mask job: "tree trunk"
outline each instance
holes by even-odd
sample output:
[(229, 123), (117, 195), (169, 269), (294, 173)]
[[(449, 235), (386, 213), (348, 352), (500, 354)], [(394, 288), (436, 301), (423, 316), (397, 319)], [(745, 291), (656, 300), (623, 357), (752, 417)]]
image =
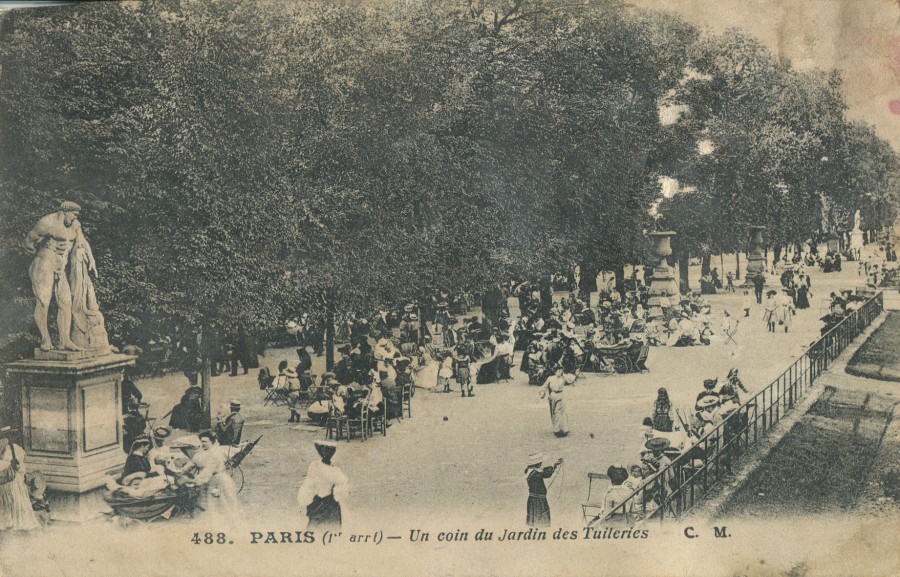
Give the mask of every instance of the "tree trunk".
[(736, 266), (735, 279), (740, 281), (741, 277), (741, 269), (740, 256), (740, 252), (738, 249), (735, 253)]
[(773, 254), (773, 264), (778, 263), (781, 259), (781, 255), (782, 249), (781, 245), (777, 245), (774, 247)]
[(579, 282), (579, 292), (582, 297), (586, 299), (589, 298), (590, 293), (597, 291), (597, 285), (596, 281), (599, 271), (599, 267), (589, 265), (582, 263), (580, 267), (581, 270)]
[(614, 268), (614, 272), (616, 281), (616, 290), (624, 297), (625, 264), (623, 264)]
[(707, 254), (702, 256), (701, 261), (701, 275), (705, 275), (710, 273), (711, 269), (711, 255)]
[(211, 328), (205, 323), (201, 326), (199, 347), (200, 353), (201, 365), (200, 369), (201, 377), (202, 401), (203, 427), (208, 429), (211, 428), (212, 421), (211, 414), (211, 362), (212, 352), (209, 346), (212, 340), (210, 334)]
[(326, 297), (325, 331), (326, 365), (326, 371), (331, 371), (335, 363), (335, 357), (334, 353), (335, 343), (335, 308), (333, 291), (329, 291)]
[(688, 294), (690, 291), (689, 274), (690, 254), (685, 252), (686, 253), (679, 253), (678, 257), (679, 279), (679, 289), (681, 294)]

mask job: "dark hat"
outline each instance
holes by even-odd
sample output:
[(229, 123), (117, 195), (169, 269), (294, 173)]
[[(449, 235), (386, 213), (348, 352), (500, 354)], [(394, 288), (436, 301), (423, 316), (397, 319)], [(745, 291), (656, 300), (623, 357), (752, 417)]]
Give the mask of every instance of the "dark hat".
[(718, 381), (718, 377), (714, 379), (705, 379), (703, 383), (704, 388), (714, 388)]
[(316, 440), (314, 444), (316, 450), (322, 459), (327, 460), (331, 458), (335, 453), (337, 448), (337, 444), (331, 441), (324, 440), (324, 441)]
[(158, 427), (153, 430), (153, 437), (159, 439), (163, 439), (167, 438), (171, 435), (172, 431), (169, 427), (163, 427)]
[(619, 485), (623, 483), (628, 478), (629, 474), (628, 469), (621, 465), (615, 464), (610, 466), (607, 470), (607, 475), (610, 479), (614, 485)]
[(141, 446), (152, 446), (149, 438), (145, 435), (141, 435), (134, 439), (132, 443), (131, 450), (132, 451)]
[(671, 444), (669, 440), (661, 437), (655, 437), (650, 439), (645, 443), (645, 447), (649, 450), (654, 451), (662, 451), (668, 448)]

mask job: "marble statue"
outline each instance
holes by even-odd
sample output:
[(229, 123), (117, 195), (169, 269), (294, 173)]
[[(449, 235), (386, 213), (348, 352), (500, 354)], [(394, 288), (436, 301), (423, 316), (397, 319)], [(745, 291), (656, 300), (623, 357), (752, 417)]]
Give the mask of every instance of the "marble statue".
[(48, 313), (51, 301), (55, 297), (57, 308), (58, 349), (69, 351), (93, 350), (109, 352), (109, 345), (103, 318), (98, 306), (90, 274), (97, 275), (96, 264), (89, 244), (82, 231), (78, 218), (81, 208), (76, 203), (68, 201), (61, 203), (59, 210), (40, 219), (24, 240), (24, 248), (30, 254), (35, 255), (29, 268), (29, 272), (36, 301), (34, 317), (41, 336), (40, 348), (44, 351), (54, 350), (54, 346), (48, 327)]

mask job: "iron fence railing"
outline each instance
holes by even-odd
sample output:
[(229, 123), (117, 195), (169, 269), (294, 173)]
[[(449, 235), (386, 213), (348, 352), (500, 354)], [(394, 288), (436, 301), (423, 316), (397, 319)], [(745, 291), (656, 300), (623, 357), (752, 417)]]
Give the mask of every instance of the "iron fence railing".
[(741, 405), (738, 409), (691, 447), (645, 482), (617, 507), (589, 521), (588, 525), (607, 525), (632, 524), (638, 521), (677, 519), (692, 509), (730, 472), (740, 458), (789, 412), (798, 404), (817, 378), (883, 311), (883, 294), (880, 292), (849, 314), (811, 345), (805, 353), (768, 386)]

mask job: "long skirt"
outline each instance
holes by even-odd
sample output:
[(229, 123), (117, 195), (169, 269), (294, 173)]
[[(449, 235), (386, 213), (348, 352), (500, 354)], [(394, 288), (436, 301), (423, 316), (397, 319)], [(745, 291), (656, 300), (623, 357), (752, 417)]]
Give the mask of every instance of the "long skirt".
[(466, 386), (470, 385), (471, 379), (471, 375), (469, 367), (458, 367), (456, 373), (456, 382), (461, 385)]
[(208, 485), (205, 494), (201, 494), (201, 506), (215, 519), (235, 526), (240, 523), (242, 516), (241, 506), (238, 500), (236, 487), (228, 472), (214, 474)]
[(529, 495), (527, 503), (527, 518), (526, 522), (528, 526), (551, 526), (551, 520), (549, 504), (546, 496)]
[(549, 402), (550, 412), (555, 434), (568, 434), (568, 421), (565, 400), (560, 396), (551, 395)]
[(31, 500), (24, 479), (24, 473), (19, 471), (13, 480), (0, 486), (0, 530), (10, 529), (17, 530), (33, 530), (40, 527), (39, 522), (33, 511)]
[(332, 495), (322, 498), (317, 495), (307, 507), (306, 512), (308, 519), (308, 523), (307, 527), (311, 529), (340, 529), (342, 521), (340, 504), (336, 501)]
[(501, 357), (497, 357), (492, 360), (481, 365), (477, 371), (476, 382), (478, 384), (489, 384), (498, 382), (499, 378), (499, 366), (502, 360)]

